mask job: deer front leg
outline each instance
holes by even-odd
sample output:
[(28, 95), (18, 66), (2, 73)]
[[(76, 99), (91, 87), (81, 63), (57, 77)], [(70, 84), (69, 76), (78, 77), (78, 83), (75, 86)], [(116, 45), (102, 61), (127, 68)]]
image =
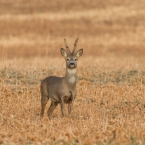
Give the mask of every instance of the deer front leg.
[(62, 117), (64, 117), (64, 97), (61, 97), (60, 106), (61, 104), (61, 109)]
[(71, 116), (72, 106), (73, 106), (73, 102), (76, 96), (76, 92), (74, 93), (73, 94), (70, 90), (71, 95), (70, 102), (68, 104), (68, 116)]
[(72, 106), (73, 106), (73, 102), (70, 102), (68, 105), (68, 116), (71, 116)]

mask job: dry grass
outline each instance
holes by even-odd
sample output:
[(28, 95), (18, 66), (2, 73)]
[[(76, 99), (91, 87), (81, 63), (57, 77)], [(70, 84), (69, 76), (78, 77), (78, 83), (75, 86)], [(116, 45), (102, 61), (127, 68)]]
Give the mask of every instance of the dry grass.
[[(133, 58), (121, 60), (116, 62), (117, 58), (108, 58), (108, 60), (101, 58), (94, 59), (94, 56), (80, 59), (78, 72), (77, 97), (75, 101), (71, 119), (67, 117), (61, 119), (60, 106), (58, 106), (53, 115), (53, 120), (50, 121), (45, 113), (44, 119), (41, 121), (39, 116), (40, 110), (40, 97), (39, 86), (42, 79), (49, 75), (54, 75), (63, 76), (64, 74), (65, 67), (63, 60), (59, 58), (43, 58), (43, 60), (39, 58), (31, 59), (23, 59), (10, 61), (6, 61), (1, 64), (0, 75), (1, 78), (0, 83), (0, 90), (1, 94), (0, 101), (0, 124), (1, 128), (0, 135), (1, 136), (0, 141), (3, 144), (48, 144), (113, 144), (145, 144), (145, 125), (144, 121), (145, 117), (145, 73), (143, 61), (140, 59), (138, 60)], [(94, 61), (94, 62), (91, 66), (88, 64)], [(47, 105), (47, 109), (50, 103), (50, 101)]]
[[(110, 0), (106, 1), (98, 0), (77, 1), (69, 0), (60, 1), (36, 0), (0, 0), (0, 58), (1, 56), (0, 66), (0, 144), (25, 144), (29, 145), (42, 144), (69, 144), (88, 145), (92, 144), (105, 145), (111, 144), (112, 145), (145, 145), (145, 88), (145, 32), (145, 5), (144, 0), (137, 1), (123, 0)], [(69, 46), (73, 46), (74, 40), (78, 37), (80, 38), (78, 48), (84, 48), (84, 55), (79, 59), (78, 72), (77, 97), (75, 101), (71, 119), (67, 117), (61, 118), (60, 106), (54, 111), (53, 120), (49, 120), (45, 112), (44, 118), (40, 121), (40, 92), (39, 88), (41, 80), (50, 75), (64, 76), (65, 64), (63, 58), (61, 58), (59, 48), (64, 47), (63, 38), (67, 39)], [(49, 107), (50, 101), (46, 107)]]

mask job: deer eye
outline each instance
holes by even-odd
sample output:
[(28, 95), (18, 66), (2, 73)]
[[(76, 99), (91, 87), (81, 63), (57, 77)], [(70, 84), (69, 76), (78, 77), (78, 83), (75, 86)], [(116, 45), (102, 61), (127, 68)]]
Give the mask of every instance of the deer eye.
[(69, 61), (69, 59), (66, 60)]
[(77, 59), (74, 60), (77, 61)]

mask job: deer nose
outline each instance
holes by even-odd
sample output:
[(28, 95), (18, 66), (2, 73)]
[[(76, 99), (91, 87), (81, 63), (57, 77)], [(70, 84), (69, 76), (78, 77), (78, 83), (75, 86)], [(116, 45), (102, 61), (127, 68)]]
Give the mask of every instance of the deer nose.
[(70, 65), (74, 65), (73, 61), (72, 63), (71, 61)]

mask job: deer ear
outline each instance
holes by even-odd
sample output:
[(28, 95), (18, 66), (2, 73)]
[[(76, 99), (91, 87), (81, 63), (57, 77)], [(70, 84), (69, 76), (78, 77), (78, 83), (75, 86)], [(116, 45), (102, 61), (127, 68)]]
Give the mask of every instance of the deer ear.
[(77, 50), (76, 57), (80, 57), (83, 53), (83, 49), (80, 49), (78, 52)]
[(67, 53), (62, 47), (60, 50), (61, 54), (63, 57), (67, 57)]

